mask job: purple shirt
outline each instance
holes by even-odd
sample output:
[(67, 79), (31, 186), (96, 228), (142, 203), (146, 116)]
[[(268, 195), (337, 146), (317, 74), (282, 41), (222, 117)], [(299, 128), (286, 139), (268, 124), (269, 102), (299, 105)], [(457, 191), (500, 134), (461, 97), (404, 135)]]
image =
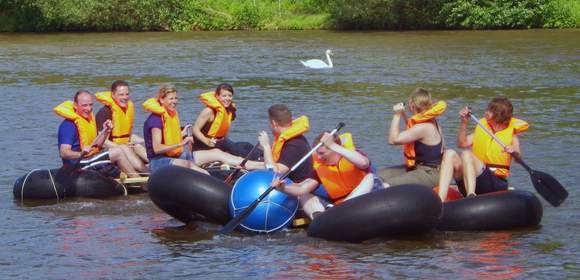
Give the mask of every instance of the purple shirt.
[(163, 157), (162, 153), (158, 155), (154, 153), (152, 141), (152, 129), (155, 128), (163, 129), (163, 125), (162, 121), (161, 116), (155, 114), (151, 114), (145, 121), (143, 129), (143, 133), (147, 155), (149, 160), (156, 158)]

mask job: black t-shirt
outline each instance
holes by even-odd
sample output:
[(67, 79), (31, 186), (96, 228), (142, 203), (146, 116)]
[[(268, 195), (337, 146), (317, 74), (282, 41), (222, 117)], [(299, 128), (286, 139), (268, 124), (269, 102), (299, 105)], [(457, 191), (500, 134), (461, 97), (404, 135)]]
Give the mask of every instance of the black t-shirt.
[[(289, 168), (291, 168), (303, 157), (309, 152), (311, 148), (306, 138), (302, 135), (291, 139), (286, 142), (283, 147), (281, 153), (278, 163), (283, 164)], [(310, 176), (314, 172), (313, 167), (312, 157), (308, 157), (299, 167), (288, 176), (293, 182), (297, 183), (301, 182)]]
[(103, 123), (107, 120), (112, 120), (112, 112), (109, 106), (103, 106), (98, 112), (95, 118), (96, 118), (96, 123), (98, 132), (99, 131), (101, 131), (103, 127)]

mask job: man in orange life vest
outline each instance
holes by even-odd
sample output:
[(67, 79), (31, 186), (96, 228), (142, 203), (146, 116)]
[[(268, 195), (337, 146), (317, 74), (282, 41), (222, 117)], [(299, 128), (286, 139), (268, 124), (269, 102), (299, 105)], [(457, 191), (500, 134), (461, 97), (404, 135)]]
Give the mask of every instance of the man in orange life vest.
[(489, 103), (483, 119), (480, 122), (507, 146), (505, 150), (489, 135), (480, 127), (476, 127), (474, 133), (467, 135), (466, 130), (470, 118), (471, 110), (466, 106), (460, 111), (461, 121), (457, 142), (459, 147), (464, 148), (471, 147), (471, 150), (462, 151), (461, 157), (454, 151), (450, 149), (445, 151), (442, 162), (439, 183), (439, 195), (442, 201), (446, 198), (450, 182), (453, 176), (457, 182), (460, 190), (464, 196), (472, 196), (497, 191), (506, 190), (508, 186), (507, 178), (509, 174), (512, 153), (521, 153), (520, 144), (518, 134), (527, 130), (529, 126), (525, 121), (513, 118), (513, 105), (506, 97), (496, 97)]
[(121, 149), (135, 170), (142, 173), (149, 172), (146, 163), (148, 162), (146, 152), (144, 146), (140, 144), (144, 142), (142, 138), (132, 134), (132, 130), (134, 122), (134, 107), (133, 103), (130, 99), (129, 86), (127, 82), (120, 80), (116, 80), (111, 86), (111, 91), (99, 92), (96, 93), (96, 99), (104, 105), (99, 111), (96, 116), (97, 127), (100, 127), (106, 120), (111, 120), (113, 124), (113, 130), (103, 146), (107, 149), (114, 147)]
[(55, 107), (53, 112), (66, 119), (59, 125), (58, 138), (59, 153), (64, 165), (72, 164), (84, 154), (85, 159), (81, 161), (81, 166), (92, 166), (109, 160), (120, 168), (124, 172), (131, 174), (136, 173), (123, 152), (117, 148), (112, 148), (107, 152), (101, 152), (101, 147), (108, 135), (114, 128), (111, 121), (104, 121), (103, 126), (106, 134), (97, 135), (97, 128), (93, 112), (93, 106), (94, 102), (91, 93), (85, 90), (80, 90), (74, 96), (73, 101), (66, 101)]
[(385, 188), (382, 180), (371, 171), (371, 163), (367, 156), (355, 148), (351, 133), (345, 133), (340, 136), (334, 135), (324, 132), (315, 139), (315, 144), (324, 143), (313, 156), (313, 172), (303, 181), (289, 185), (282, 184), (278, 181), (273, 182), (277, 189), (289, 195), (298, 197), (305, 213), (312, 219), (333, 205), (373, 191)]
[[(309, 120), (305, 115), (293, 120), (291, 112), (286, 105), (279, 104), (271, 106), (268, 110), (270, 128), (275, 139), (271, 147), (270, 144), (268, 134), (263, 130), (258, 137), (259, 142), (264, 151), (264, 159), (265, 167), (279, 174), (285, 173), (303, 157), (310, 151), (310, 146), (303, 134), (309, 130)], [(312, 160), (309, 158), (304, 162), (293, 172), (287, 177), (294, 181), (303, 181), (312, 171)]]

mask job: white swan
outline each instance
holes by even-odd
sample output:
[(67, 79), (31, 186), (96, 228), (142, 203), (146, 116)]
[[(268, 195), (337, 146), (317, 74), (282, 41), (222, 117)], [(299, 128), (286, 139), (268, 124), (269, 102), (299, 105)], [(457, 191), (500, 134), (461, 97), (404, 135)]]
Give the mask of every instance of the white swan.
[(313, 69), (318, 69), (333, 68), (333, 64), (331, 58), (332, 55), (334, 55), (332, 51), (330, 50), (326, 50), (326, 56), (328, 63), (328, 64), (323, 61), (319, 59), (313, 59), (305, 61), (300, 60), (300, 61), (305, 67)]

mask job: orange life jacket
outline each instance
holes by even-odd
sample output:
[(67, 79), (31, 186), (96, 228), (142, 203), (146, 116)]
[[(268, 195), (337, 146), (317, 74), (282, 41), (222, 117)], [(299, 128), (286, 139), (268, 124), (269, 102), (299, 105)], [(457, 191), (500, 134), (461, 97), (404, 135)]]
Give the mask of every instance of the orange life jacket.
[[(493, 174), (503, 179), (508, 178), (511, 161), (511, 155), (505, 152), (503, 148), (489, 135), (480, 127), (476, 126), (474, 134), (472, 150), (476, 157), (484, 162), (489, 169), (495, 173)], [(506, 128), (493, 134), (505, 145), (511, 145), (513, 140), (513, 136), (518, 134), (527, 130), (529, 126), (527, 122), (512, 117)], [(482, 118), (480, 121), (488, 130), (493, 132), (486, 119)]]
[[(445, 101), (440, 101), (435, 104), (429, 109), (422, 113), (414, 115), (407, 121), (407, 127), (410, 128), (417, 124), (422, 123), (428, 122), (433, 120), (444, 113), (446, 109), (447, 105)], [(415, 159), (415, 143), (409, 143), (403, 145), (403, 152), (405, 159), (405, 163), (408, 169), (414, 168), (416, 164)], [(440, 136), (443, 138), (443, 135)]]
[[(313, 155), (313, 167), (321, 181), (321, 183), (331, 199), (335, 202), (339, 202), (354, 190), (368, 173), (364, 170), (359, 169), (352, 163), (342, 156), (337, 165), (327, 165), (320, 161), (315, 152)], [(345, 133), (340, 136), (342, 146), (347, 149), (353, 151), (357, 149), (354, 144), (350, 133)]]
[(276, 162), (279, 160), (281, 153), (283, 147), (286, 141), (301, 135), (305, 133), (309, 130), (309, 121), (307, 116), (301, 116), (293, 121), (290, 127), (282, 133), (274, 141), (272, 147), (272, 151), (273, 161)]
[(112, 113), (112, 117), (113, 129), (110, 136), (111, 141), (117, 144), (125, 144), (130, 142), (132, 132), (134, 117), (134, 107), (133, 102), (129, 100), (126, 108), (123, 108), (117, 104), (117, 102), (112, 98), (112, 94), (109, 90), (104, 92), (97, 92), (95, 95), (97, 100), (110, 108)]
[[(68, 120), (72, 121), (75, 125), (79, 136), (79, 140), (81, 149), (91, 145), (97, 136), (97, 128), (95, 118), (91, 112), (90, 118), (86, 119), (80, 115), (75, 111), (73, 101), (64, 101), (64, 102), (53, 108), (53, 111), (58, 115)], [(102, 149), (98, 147), (92, 147), (90, 152), (84, 156), (89, 157), (99, 152)]]
[[(221, 138), (226, 136), (229, 130), (232, 121), (233, 113), (228, 111), (217, 98), (215, 95), (215, 92), (206, 92), (199, 96), (200, 101), (208, 107), (212, 109), (215, 113), (214, 119), (208, 131), (206, 136), (213, 138)], [(233, 102), (230, 106), (236, 106)]]
[[(156, 98), (150, 98), (143, 103), (143, 107), (148, 111), (157, 115), (161, 116), (163, 127), (163, 135), (162, 144), (169, 146), (180, 143), (182, 141), (180, 121), (177, 111), (171, 113), (165, 110), (165, 109)], [(183, 151), (183, 147), (180, 146), (172, 150), (166, 152), (165, 155), (172, 157), (179, 157)]]

